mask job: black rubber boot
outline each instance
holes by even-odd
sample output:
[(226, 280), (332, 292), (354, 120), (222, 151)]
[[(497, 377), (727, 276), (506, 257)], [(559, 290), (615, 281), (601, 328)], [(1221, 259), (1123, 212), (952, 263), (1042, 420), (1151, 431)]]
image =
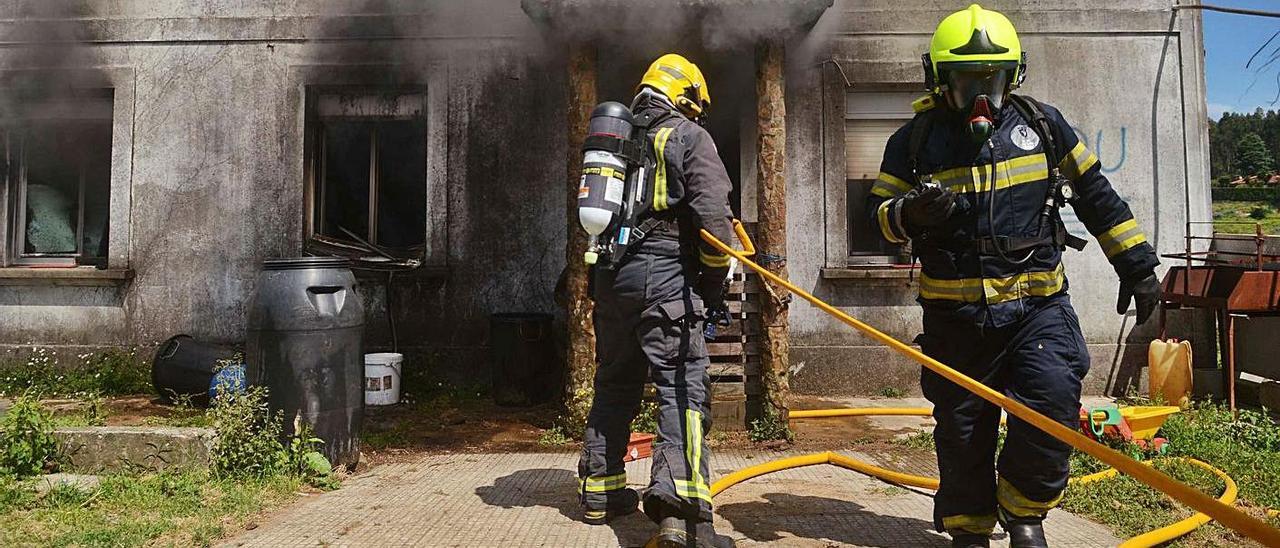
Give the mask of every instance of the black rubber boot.
[(631, 514), (638, 510), (640, 499), (640, 495), (633, 489), (627, 488), (614, 493), (610, 492), (606, 509), (598, 509), (584, 508), (584, 522), (591, 525), (603, 525), (615, 518)]
[(716, 533), (711, 522), (696, 522), (673, 516), (669, 516), (661, 519), (659, 533), (645, 546), (660, 548), (732, 548), (736, 545), (731, 538)]
[(952, 548), (990, 548), (990, 540), (988, 535), (984, 535), (967, 533), (952, 534), (952, 540), (951, 544)]
[(1047, 548), (1048, 546), (1043, 529), (1043, 516), (1025, 517), (1012, 517), (1002, 510), (999, 514), (1001, 526), (1008, 533), (1010, 548)]

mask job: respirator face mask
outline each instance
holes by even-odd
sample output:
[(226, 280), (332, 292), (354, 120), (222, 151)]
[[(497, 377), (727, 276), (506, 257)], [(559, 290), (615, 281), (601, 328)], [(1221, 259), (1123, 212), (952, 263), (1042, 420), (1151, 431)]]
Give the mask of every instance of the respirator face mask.
[(993, 131), (995, 114), (999, 112), (1005, 100), (1010, 81), (1010, 68), (999, 64), (978, 64), (973, 66), (957, 67), (948, 70), (946, 77), (947, 82), (946, 97), (949, 108), (966, 116), (970, 133), (976, 142), (985, 142)]

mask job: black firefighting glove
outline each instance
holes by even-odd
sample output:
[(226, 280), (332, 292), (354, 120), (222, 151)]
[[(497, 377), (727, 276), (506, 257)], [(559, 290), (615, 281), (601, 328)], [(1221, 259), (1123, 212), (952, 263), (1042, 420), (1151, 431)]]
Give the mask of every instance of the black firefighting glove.
[(957, 208), (957, 194), (949, 190), (936, 186), (915, 187), (903, 196), (902, 208), (905, 223), (914, 231), (918, 232), (940, 225), (952, 215)]
[(709, 316), (710, 311), (725, 308), (725, 297), (728, 287), (728, 281), (722, 269), (716, 269), (720, 272), (704, 272), (699, 278), (697, 287), (695, 288), (696, 292), (702, 299)]
[(1143, 324), (1150, 316), (1155, 309), (1160, 300), (1161, 288), (1156, 276), (1153, 272), (1146, 275), (1127, 280), (1121, 280), (1117, 305), (1117, 313), (1123, 315), (1127, 311), (1131, 301), (1136, 302), (1137, 311), (1136, 316), (1137, 324)]

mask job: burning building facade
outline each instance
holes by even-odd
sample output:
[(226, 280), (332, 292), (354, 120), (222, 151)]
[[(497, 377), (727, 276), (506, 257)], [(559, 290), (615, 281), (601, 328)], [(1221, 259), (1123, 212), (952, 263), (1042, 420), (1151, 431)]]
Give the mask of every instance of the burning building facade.
[[(149, 344), (179, 332), (233, 344), (244, 340), (246, 307), (262, 259), (311, 253), (372, 257), (360, 275), (369, 349), (396, 347), (417, 365), (457, 381), (484, 370), (489, 314), (512, 311), (558, 312), (554, 288), (566, 265), (572, 114), (585, 97), (573, 90), (589, 72), (594, 100), (627, 100), (645, 64), (662, 51), (682, 51), (705, 67), (716, 102), (709, 125), (736, 186), (737, 213), (748, 222), (759, 222), (759, 163), (761, 77), (782, 101), (787, 272), (800, 286), (907, 341), (920, 329), (913, 274), (903, 250), (885, 247), (864, 229), (862, 208), (888, 134), (910, 117), (910, 102), (922, 92), (919, 58), (938, 19), (963, 5), (908, 1), (712, 0), (625, 3), (593, 0), (357, 1), (228, 3), (216, 1), (88, 2), (70, 12), (44, 9), (43, 2), (10, 2), (0, 8), (0, 61), (6, 169), (0, 212), (0, 344), (14, 351), (35, 345), (80, 349)], [(1022, 2), (1000, 0), (985, 7), (1004, 11), (1020, 28), (1031, 66), (1025, 92), (1063, 108), (1161, 253), (1181, 249), (1185, 222), (1210, 219), (1202, 39), (1198, 13), (1172, 11), (1165, 0)], [(804, 305), (789, 309), (791, 387), (801, 393), (842, 394), (914, 387), (917, 369)], [(1146, 344), (1155, 331), (1114, 313), (1116, 278), (1097, 246), (1066, 258), (1072, 293), (1095, 359), (1087, 391), (1120, 391), (1136, 381)], [(1174, 314), (1170, 331), (1205, 343), (1201, 359), (1212, 359), (1211, 322)], [(777, 71), (758, 71), (762, 43), (776, 53)], [(421, 265), (412, 271), (377, 267), (380, 263)]]

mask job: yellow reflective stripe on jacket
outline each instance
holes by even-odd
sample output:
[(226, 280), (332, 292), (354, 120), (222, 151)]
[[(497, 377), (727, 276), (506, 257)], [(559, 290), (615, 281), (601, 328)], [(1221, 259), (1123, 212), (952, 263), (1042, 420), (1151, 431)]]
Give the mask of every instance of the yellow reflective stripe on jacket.
[(1031, 296), (1045, 297), (1058, 293), (1066, 283), (1062, 265), (1060, 262), (1053, 271), (1023, 273), (1005, 278), (968, 278), (948, 280), (932, 278), (922, 273), (920, 280), (920, 296), (925, 299), (967, 302), (984, 302), (992, 304), (1016, 300)]
[(702, 413), (691, 409), (686, 409), (685, 414), (685, 455), (690, 475), (690, 480), (674, 480), (677, 494), (684, 497), (702, 499), (711, 502), (710, 488), (706, 483), (701, 470), (702, 446)]
[[(995, 189), (1000, 190), (1019, 185), (1048, 179), (1048, 166), (1046, 157), (1042, 152), (996, 163), (994, 167)], [(971, 192), (987, 192), (991, 190), (993, 177), (992, 164), (955, 168), (933, 174), (931, 178), (941, 186), (958, 193)]]
[(593, 477), (588, 477), (580, 480), (579, 489), (579, 493), (595, 493), (611, 491), (626, 488), (626, 472), (609, 476)]
[(944, 529), (948, 531), (962, 531), (975, 534), (984, 535), (990, 535), (994, 530), (998, 517), (994, 514), (946, 516), (942, 520)]
[(895, 235), (890, 224), (892, 221), (889, 216), (889, 210), (892, 200), (887, 200), (880, 205), (877, 209), (877, 221), (883, 236), (886, 240), (892, 243), (904, 243), (907, 241), (900, 238)]
[(707, 266), (715, 268), (727, 267), (730, 264), (731, 258), (727, 255), (716, 253), (709, 253), (699, 248), (699, 258), (701, 263)]
[(1056, 507), (1063, 497), (1061, 493), (1051, 500), (1044, 502), (1034, 501), (1026, 497), (1004, 478), (999, 478), (997, 485), (997, 501), (1004, 510), (1017, 517), (1036, 517), (1045, 515), (1048, 511)]
[(1130, 219), (1121, 223), (1097, 236), (1100, 245), (1109, 259), (1131, 248), (1147, 241), (1134, 219)]
[(885, 172), (880, 172), (875, 182), (872, 187), (871, 192), (874, 195), (887, 198), (894, 198), (905, 194), (911, 190), (912, 185), (903, 180)]
[(1060, 161), (1059, 168), (1066, 177), (1072, 180), (1076, 180), (1099, 161), (1096, 155), (1086, 148), (1082, 140)]
[(656, 157), (655, 180), (652, 208), (656, 211), (667, 210), (668, 203), (667, 165), (665, 159), (665, 147), (674, 128), (661, 128), (655, 136), (654, 142)]

